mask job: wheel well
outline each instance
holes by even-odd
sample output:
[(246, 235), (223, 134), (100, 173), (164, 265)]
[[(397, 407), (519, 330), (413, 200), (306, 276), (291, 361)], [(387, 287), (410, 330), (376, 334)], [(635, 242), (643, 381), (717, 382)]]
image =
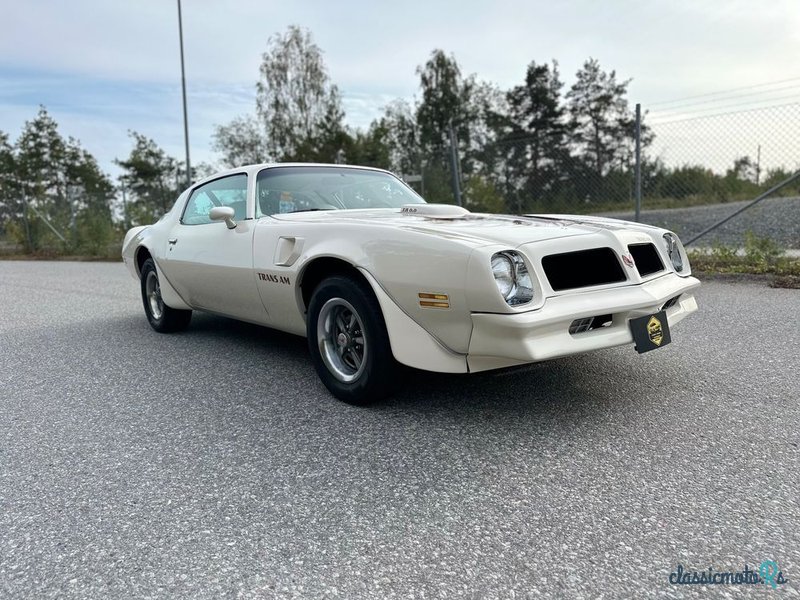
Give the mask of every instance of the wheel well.
[(306, 266), (301, 277), (301, 281), (300, 285), (303, 304), (303, 308), (307, 310), (314, 291), (319, 284), (326, 278), (337, 275), (343, 275), (365, 282), (369, 287), (369, 284), (364, 276), (351, 264), (343, 260), (331, 257), (322, 257), (314, 260)]
[(137, 267), (137, 271), (141, 276), (141, 271), (144, 263), (147, 259), (152, 258), (147, 248), (141, 245), (136, 251), (135, 258), (135, 262)]

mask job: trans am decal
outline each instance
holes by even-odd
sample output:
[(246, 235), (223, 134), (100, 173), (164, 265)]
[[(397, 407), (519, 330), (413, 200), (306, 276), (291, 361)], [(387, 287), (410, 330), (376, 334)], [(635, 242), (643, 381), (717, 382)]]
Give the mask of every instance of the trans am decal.
[(263, 273), (259, 272), (257, 274), (260, 281), (290, 285), (290, 278), (287, 276), (271, 274), (272, 273)]

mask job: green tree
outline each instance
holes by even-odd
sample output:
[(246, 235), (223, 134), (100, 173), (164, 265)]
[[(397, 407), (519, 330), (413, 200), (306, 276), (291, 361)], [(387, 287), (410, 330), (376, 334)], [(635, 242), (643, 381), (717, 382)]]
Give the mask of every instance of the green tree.
[(255, 164), (266, 162), (271, 158), (265, 141), (265, 137), (257, 119), (252, 116), (241, 116), (236, 118), (227, 125), (220, 125), (216, 127), (212, 138), (212, 148), (221, 154), (223, 164), (229, 168), (233, 168), (248, 164)]
[(472, 129), (478, 120), (478, 115), (473, 101), (473, 93), (476, 85), (474, 76), (464, 78), (455, 57), (446, 55), (442, 50), (437, 49), (433, 51), (428, 61), (416, 70), (420, 78), (421, 100), (417, 108), (416, 115), (420, 144), (427, 156), (427, 165), (437, 167), (449, 173), (451, 168), (450, 151), (450, 131), (451, 125), (458, 140), (460, 153), (467, 163), (461, 166), (467, 172), (471, 172), (470, 157), (469, 153)]
[(406, 101), (398, 99), (385, 106), (383, 115), (370, 126), (376, 139), (380, 133), (380, 141), (385, 145), (385, 149), (388, 153), (388, 163), (387, 167), (398, 173), (405, 174), (417, 174), (421, 172), (423, 155), (421, 149), (420, 134), (415, 115), (415, 107)]
[(94, 157), (88, 152), (80, 147), (76, 140), (69, 138), (67, 145), (67, 156), (65, 177), (73, 211), (71, 215), (70, 224), (72, 235), (72, 247), (80, 252), (92, 255), (106, 255), (109, 244), (113, 241), (116, 234), (112, 218), (112, 206), (115, 195), (115, 189), (107, 175), (101, 171)]
[(680, 199), (692, 196), (702, 196), (713, 197), (718, 187), (717, 177), (711, 170), (699, 165), (687, 165), (665, 170), (658, 188), (658, 195), (664, 198), (673, 198)]
[[(763, 190), (769, 189), (781, 183), (790, 177), (794, 173), (782, 167), (776, 167), (767, 170), (761, 184)], [(776, 194), (780, 196), (787, 196), (800, 194), (800, 184), (796, 179), (794, 182), (780, 189)]]
[(485, 178), (479, 175), (472, 175), (466, 182), (464, 190), (464, 207), (473, 212), (502, 213), (505, 208), (505, 201), (502, 195), (500, 194), (495, 185)]
[(180, 192), (181, 184), (184, 180), (182, 164), (171, 157), (151, 139), (141, 134), (131, 131), (130, 135), (133, 141), (133, 147), (128, 158), (124, 160), (118, 159), (114, 162), (123, 169), (121, 180), (126, 198), (126, 221), (133, 225), (153, 223), (171, 208)]
[(65, 142), (58, 132), (57, 124), (42, 105), (34, 119), (25, 122), (23, 129), (16, 143), (17, 169), (20, 196), (23, 203), (23, 219), (25, 227), (25, 241), (28, 251), (34, 252), (43, 246), (62, 245), (60, 236), (65, 237), (72, 211), (67, 203), (66, 181), (64, 176), (66, 153)]
[(748, 156), (743, 156), (735, 160), (733, 168), (731, 172), (738, 180), (755, 183), (757, 172), (757, 167), (754, 161)]
[(552, 66), (531, 62), (527, 69), (525, 83), (509, 90), (507, 94), (508, 113), (504, 135), (498, 140), (506, 147), (506, 159), (515, 178), (513, 187), (519, 197), (518, 210), (524, 210), (526, 202), (555, 197), (559, 191), (559, 186), (569, 159), (569, 127), (565, 117), (565, 109), (561, 100), (562, 83), (560, 79), (557, 62), (553, 61)]
[[(321, 49), (314, 43), (311, 33), (294, 25), (289, 27), (285, 34), (272, 36), (268, 43), (268, 50), (263, 54), (259, 80), (257, 84), (257, 113), (264, 129), (268, 153), (271, 157), (282, 160), (317, 160), (323, 147), (344, 131), (343, 120), (344, 116), (338, 89), (330, 80), (324, 62)], [(328, 156), (332, 163), (335, 156)]]
[(9, 142), (8, 135), (0, 130), (0, 236), (4, 236), (6, 231), (6, 227), (9, 222), (21, 214), (21, 207), (18, 198), (18, 183), (16, 175), (15, 159), (13, 148)]
[(357, 131), (345, 153), (345, 157), (350, 163), (387, 169), (391, 169), (391, 148), (387, 142), (390, 132), (387, 126), (380, 121), (374, 121), (366, 132)]
[(469, 146), (465, 150), (466, 166), (462, 169), (469, 174), (479, 174), (484, 177), (492, 179), (496, 177), (497, 171), (504, 158), (498, 151), (498, 141), (506, 132), (508, 109), (506, 94), (495, 85), (491, 83), (482, 81), (475, 81), (469, 101), (469, 112), (473, 119), (470, 125), (469, 140)]
[(229, 166), (274, 161), (301, 161), (334, 162), (353, 150), (354, 139), (344, 124), (344, 113), (338, 88), (330, 81), (320, 48), (314, 42), (310, 32), (292, 24), (283, 35), (277, 34), (269, 38), (266, 51), (262, 57), (256, 89), (256, 116), (240, 116), (228, 124), (216, 126), (212, 147), (222, 155), (222, 162)]
[[(590, 58), (576, 74), (576, 79), (566, 96), (573, 141), (580, 160), (574, 163), (571, 176), (584, 184), (585, 197), (608, 196), (611, 191), (604, 185), (605, 179), (611, 170), (623, 171), (629, 168), (632, 152), (634, 129), (634, 118), (629, 108), (626, 96), (630, 80), (617, 81), (615, 70), (608, 73), (602, 70), (597, 60)], [(643, 128), (643, 146), (649, 143), (647, 130)]]
[(746, 155), (735, 160), (732, 168), (727, 170), (725, 175), (722, 179), (722, 187), (724, 191), (722, 197), (723, 201), (727, 201), (733, 199), (742, 199), (751, 196), (757, 195), (759, 187), (755, 184), (756, 174), (756, 166), (753, 160)]
[[(111, 208), (114, 198), (114, 189), (108, 178), (99, 168), (94, 157), (73, 138), (64, 139), (59, 132), (57, 124), (42, 106), (39, 111), (34, 119), (26, 122), (15, 146), (11, 149), (6, 140), (4, 150), (0, 151), (0, 163), (10, 164), (13, 171), (8, 180), (17, 199), (11, 209), (15, 224), (12, 228), (17, 239), (31, 252), (45, 249), (66, 252), (81, 251), (90, 247), (93, 254), (98, 247), (97, 239), (107, 239), (113, 231)], [(91, 232), (82, 226), (90, 219), (94, 222)]]
[[(416, 70), (420, 78), (421, 98), (416, 110), (416, 118), (420, 147), (425, 158), (423, 172), (426, 197), (432, 201), (452, 203), (454, 199), (452, 184), (454, 178), (450, 135), (451, 127), (456, 139), (458, 159), (456, 177), (461, 181), (479, 170), (479, 153), (477, 145), (483, 127), (482, 110), (483, 90), (473, 76), (464, 77), (455, 58), (438, 49), (433, 51), (428, 61)], [(443, 185), (445, 181), (450, 182), (447, 186)]]

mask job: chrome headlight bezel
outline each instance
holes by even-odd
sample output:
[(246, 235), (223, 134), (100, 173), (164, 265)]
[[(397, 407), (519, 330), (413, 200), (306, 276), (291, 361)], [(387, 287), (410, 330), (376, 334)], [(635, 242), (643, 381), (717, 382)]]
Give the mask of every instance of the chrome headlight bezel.
[(666, 250), (674, 271), (679, 274), (685, 274), (685, 271), (688, 271), (688, 262), (685, 257), (685, 252), (679, 238), (673, 233), (668, 232), (663, 235)]
[(534, 298), (533, 280), (527, 265), (521, 254), (512, 250), (493, 253), (490, 262), (490, 266), (498, 292), (507, 304), (514, 307), (530, 303)]

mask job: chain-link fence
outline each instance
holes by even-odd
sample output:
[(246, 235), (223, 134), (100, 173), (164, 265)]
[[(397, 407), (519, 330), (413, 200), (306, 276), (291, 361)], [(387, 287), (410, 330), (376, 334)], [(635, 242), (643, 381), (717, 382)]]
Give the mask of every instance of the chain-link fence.
[(674, 229), (686, 240), (690, 240), (758, 198), (765, 198), (696, 240), (699, 246), (720, 243), (741, 246), (748, 235), (771, 239), (783, 247), (800, 249), (800, 180), (795, 180), (773, 191), (769, 191), (791, 178), (800, 168), (800, 103), (712, 114), (681, 113), (681, 109), (653, 111), (644, 120), (652, 140), (643, 153), (642, 166), (642, 220)]
[(418, 175), (408, 179), (431, 202), (462, 202), (468, 208), (475, 211), (523, 213), (548, 212), (589, 213), (628, 209), (634, 204), (634, 148), (633, 125), (633, 121), (594, 140), (585, 140), (568, 132), (566, 123), (558, 122), (541, 132), (485, 136), (484, 140), (452, 140), (453, 145), (422, 158)]
[[(800, 170), (800, 103), (721, 113), (705, 107), (702, 100), (685, 109), (681, 106), (650, 111), (642, 106), (640, 128), (633, 119), (618, 123), (616, 129), (597, 132), (597, 138), (581, 138), (566, 130), (552, 127), (535, 135), (509, 135), (465, 147), (465, 143), (454, 140), (457, 153), (448, 148), (435, 157), (425, 157), (413, 182), (429, 201), (461, 202), (474, 211), (525, 213), (572, 213), (605, 214), (634, 220), (638, 201), (641, 221), (673, 229), (686, 241), (704, 233), (696, 244), (706, 246), (719, 243), (741, 247), (747, 235), (770, 239), (786, 248), (800, 248), (800, 178), (769, 192)], [(764, 195), (764, 199), (706, 234), (708, 228)], [(636, 152), (637, 134), (640, 145), (639, 161)], [(637, 173), (642, 180), (637, 188)]]

